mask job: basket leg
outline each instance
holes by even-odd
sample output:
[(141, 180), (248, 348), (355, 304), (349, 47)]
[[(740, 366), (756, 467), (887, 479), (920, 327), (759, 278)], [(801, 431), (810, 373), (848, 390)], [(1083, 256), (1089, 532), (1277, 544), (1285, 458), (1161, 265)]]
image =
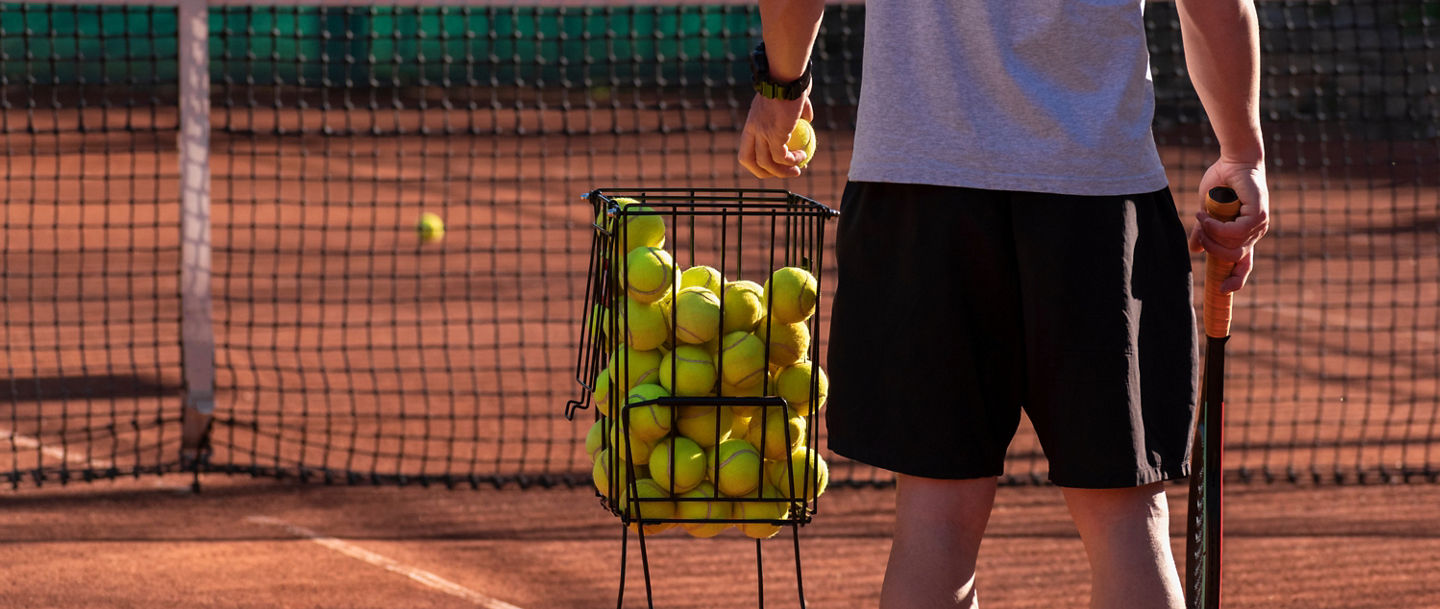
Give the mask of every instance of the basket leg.
[(758, 609), (764, 609), (764, 575), (762, 553), (762, 547), (761, 540), (755, 539), (756, 553), (757, 577)]
[(796, 576), (796, 580), (800, 609), (805, 609), (806, 605), (803, 584), (803, 575), (801, 563), (799, 536), (799, 524), (792, 522), (792, 537), (794, 541), (795, 568)]
[(622, 532), (622, 546), (619, 589), (617, 603), (617, 609), (623, 609), (623, 602), (626, 583), (626, 567), (628, 563), (628, 532), (622, 523), (620, 529)]
[(648, 562), (648, 553), (644, 530), (644, 526), (637, 524), (637, 532), (641, 553), (645, 586), (647, 597), (647, 605), (648, 609), (654, 609), (652, 584)]

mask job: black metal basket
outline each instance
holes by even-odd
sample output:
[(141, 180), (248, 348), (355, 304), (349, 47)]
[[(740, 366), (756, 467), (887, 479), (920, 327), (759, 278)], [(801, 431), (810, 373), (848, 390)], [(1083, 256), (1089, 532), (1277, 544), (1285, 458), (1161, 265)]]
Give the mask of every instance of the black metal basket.
[[(575, 377), (584, 394), (567, 404), (566, 416), (573, 419), (578, 410), (592, 410), (594, 422), (587, 440), (600, 502), (639, 536), (644, 557), (645, 536), (678, 527), (698, 537), (709, 537), (732, 525), (758, 541), (770, 537), (788, 525), (794, 532), (814, 516), (826, 480), (815, 432), (825, 384), (820, 356), (825, 223), (839, 213), (808, 198), (781, 190), (727, 189), (597, 189), (585, 195), (596, 216)], [(802, 288), (778, 305), (768, 281), (778, 269)], [(703, 478), (696, 483), (697, 448), (705, 452)], [(687, 278), (683, 269), (710, 266), (709, 270)], [(797, 578), (799, 571), (798, 532), (795, 538)]]

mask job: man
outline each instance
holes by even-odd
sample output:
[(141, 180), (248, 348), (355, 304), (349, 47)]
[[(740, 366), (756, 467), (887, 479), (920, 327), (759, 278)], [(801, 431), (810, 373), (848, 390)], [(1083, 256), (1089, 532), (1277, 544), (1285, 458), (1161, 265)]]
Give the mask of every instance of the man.
[[(943, 2), (867, 1), (862, 84), (854, 149), (835, 247), (838, 269), (828, 360), (832, 385), (827, 421), (832, 451), (897, 473), (897, 518), (880, 607), (977, 607), (975, 561), (1009, 443), (1023, 407), (1031, 419), (1086, 548), (1093, 578), (1091, 608), (1183, 607), (1181, 587), (1170, 549), (1164, 481), (1189, 475), (1189, 435), (1195, 411), (1196, 341), (1186, 241), (1150, 131), (1154, 106), (1142, 16), (1145, 0), (970, 0)], [(1267, 231), (1268, 203), (1258, 111), (1258, 27), (1250, 0), (1178, 0), (1188, 70), (1217, 135), (1221, 155), (1200, 180), (1200, 193), (1221, 184), (1234, 188), (1244, 205), (1239, 220), (1225, 225), (1199, 211), (1189, 249), (1238, 263), (1222, 289), (1240, 290), (1251, 270), (1254, 243)], [(822, 0), (761, 0), (764, 47), (756, 59), (758, 86), (740, 142), (739, 163), (760, 178), (798, 177), (804, 153), (784, 149), (795, 119), (810, 116), (808, 59), (823, 13)]]

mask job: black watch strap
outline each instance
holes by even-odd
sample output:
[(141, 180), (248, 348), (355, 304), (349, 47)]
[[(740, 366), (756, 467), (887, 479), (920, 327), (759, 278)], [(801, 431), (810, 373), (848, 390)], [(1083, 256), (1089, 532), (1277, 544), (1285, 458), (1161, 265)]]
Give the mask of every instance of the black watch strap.
[(787, 82), (777, 82), (770, 76), (768, 62), (763, 41), (751, 53), (751, 68), (754, 91), (767, 98), (781, 100), (792, 100), (800, 98), (810, 86), (812, 76), (813, 60), (808, 61), (805, 69), (800, 77), (793, 81)]

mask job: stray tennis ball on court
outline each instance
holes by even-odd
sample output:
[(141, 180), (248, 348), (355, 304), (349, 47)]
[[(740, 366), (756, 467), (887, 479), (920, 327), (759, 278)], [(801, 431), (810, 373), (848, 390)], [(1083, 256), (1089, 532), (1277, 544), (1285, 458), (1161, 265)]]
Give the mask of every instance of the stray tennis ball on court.
[[(667, 500), (671, 497), (658, 482), (651, 478), (642, 478), (635, 481), (635, 497), (640, 500), (631, 500), (630, 488), (627, 484), (621, 490), (620, 504), (624, 506), (625, 512), (632, 521), (630, 528), (634, 529), (639, 519), (672, 519), (675, 515), (675, 503)], [(645, 525), (645, 534), (657, 533), (673, 527), (674, 523), (651, 523)]]
[(692, 397), (713, 395), (718, 375), (713, 356), (702, 347), (691, 345), (681, 345), (664, 356), (660, 365), (660, 384), (674, 395)]
[(733, 425), (733, 415), (728, 407), (720, 406), (697, 406), (681, 406), (677, 412), (675, 428), (682, 437), (689, 438), (702, 448), (709, 449), (728, 439)]
[(723, 382), (736, 389), (743, 390), (761, 385), (768, 371), (764, 341), (747, 331), (740, 330), (728, 334), (722, 339), (721, 350), (717, 357), (721, 368), (721, 377)]
[(765, 414), (752, 417), (745, 437), (751, 444), (761, 448), (763, 456), (767, 459), (785, 459), (793, 449), (803, 444), (805, 439), (806, 427), (805, 419), (790, 412), (788, 408), (778, 407), (763, 408)]
[(707, 453), (707, 475), (713, 477), (712, 481), (722, 494), (732, 497), (742, 497), (758, 488), (763, 477), (762, 468), (763, 461), (758, 450), (746, 440), (727, 439)]
[(811, 337), (808, 326), (804, 323), (782, 323), (771, 318), (764, 318), (757, 324), (755, 333), (768, 347), (768, 360), (771, 365), (782, 367), (792, 365), (805, 359), (810, 348)]
[(700, 265), (688, 268), (681, 274), (680, 288), (697, 287), (702, 287), (716, 294), (721, 293), (724, 283), (723, 277), (717, 269), (709, 266)]
[(790, 503), (772, 484), (764, 482), (757, 490), (747, 494), (746, 497), (756, 499), (775, 499), (775, 501), (747, 501), (735, 503), (732, 514), (734, 518), (754, 521), (737, 525), (747, 537), (757, 539), (767, 539), (773, 537), (781, 530), (782, 525), (770, 521), (783, 520), (789, 515)]
[(625, 336), (626, 343), (636, 349), (646, 351), (661, 348), (670, 338), (670, 308), (668, 299), (648, 303), (626, 298), (626, 306), (619, 322)]
[(800, 323), (808, 320), (815, 310), (818, 293), (818, 284), (816, 278), (807, 270), (797, 267), (784, 267), (773, 272), (764, 287), (765, 298), (771, 308), (771, 316), (782, 323)]
[(800, 118), (796, 122), (791, 132), (786, 145), (789, 150), (803, 150), (807, 156), (797, 166), (804, 169), (813, 158), (816, 150), (817, 140), (813, 125), (806, 119)]
[(628, 296), (641, 303), (650, 303), (658, 301), (665, 297), (672, 289), (673, 261), (668, 252), (658, 247), (642, 246), (630, 250), (625, 260), (626, 285)]
[(620, 344), (612, 354), (608, 362), (609, 379), (612, 384), (619, 385), (619, 394), (627, 394), (635, 387), (645, 384), (659, 384), (659, 367), (664, 355), (658, 350), (636, 350), (625, 344)]
[(828, 485), (828, 464), (817, 452), (804, 445), (794, 449), (786, 459), (767, 461), (765, 465), (767, 480), (784, 496), (790, 498), (802, 498), (806, 501), (813, 500), (825, 492)]
[(726, 283), (721, 296), (723, 303), (723, 322), (722, 333), (726, 334), (741, 330), (750, 332), (765, 314), (764, 288), (753, 281), (741, 280)]
[(679, 341), (691, 344), (704, 344), (719, 336), (721, 325), (720, 297), (706, 287), (692, 286), (682, 288), (674, 299), (675, 335)]
[[(778, 396), (785, 399), (790, 408), (802, 416), (808, 416), (813, 411), (817, 412), (824, 406), (828, 392), (828, 378), (822, 368), (809, 361), (802, 361), (781, 370), (776, 377), (775, 388)], [(816, 393), (813, 397), (811, 392), (812, 374), (815, 378)]]
[(672, 423), (672, 407), (655, 402), (660, 398), (670, 396), (669, 392), (659, 385), (644, 384), (633, 388), (627, 397), (627, 404), (621, 416), (627, 417), (626, 421), (630, 433), (633, 438), (650, 442), (655, 442), (669, 433)]
[(731, 501), (718, 500), (717, 491), (710, 481), (702, 481), (697, 487), (678, 496), (676, 503), (678, 518), (695, 522), (684, 522), (680, 525), (687, 533), (698, 538), (712, 538), (732, 525), (724, 522), (704, 522), (731, 519), (732, 509)]
[(440, 241), (444, 237), (445, 229), (444, 223), (440, 216), (431, 212), (423, 212), (417, 223), (417, 232), (422, 242), (427, 243), (432, 243)]
[(704, 480), (705, 474), (706, 457), (703, 448), (690, 439), (683, 437), (666, 437), (655, 445), (649, 460), (650, 471), (653, 479), (672, 495), (686, 492), (694, 488)]

